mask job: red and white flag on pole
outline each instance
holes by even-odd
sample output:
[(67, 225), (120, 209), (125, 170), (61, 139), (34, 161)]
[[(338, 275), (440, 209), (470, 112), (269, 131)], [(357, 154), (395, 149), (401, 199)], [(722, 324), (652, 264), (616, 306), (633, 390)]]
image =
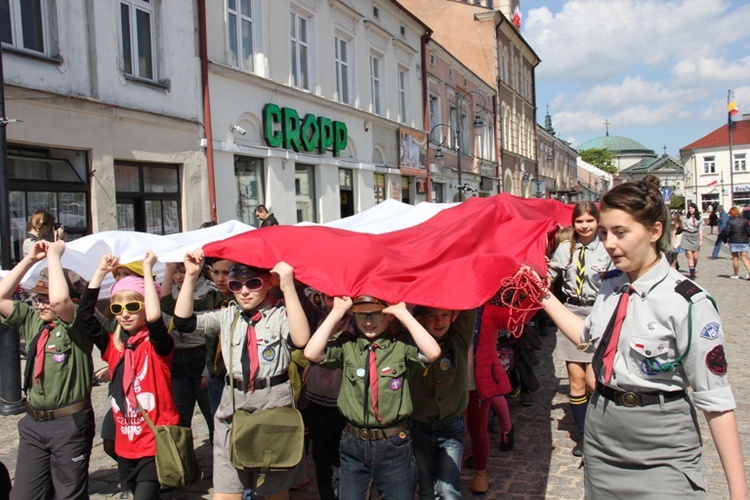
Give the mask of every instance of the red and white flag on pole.
[(715, 180), (707, 184), (707, 186), (712, 186), (718, 184), (718, 180)]

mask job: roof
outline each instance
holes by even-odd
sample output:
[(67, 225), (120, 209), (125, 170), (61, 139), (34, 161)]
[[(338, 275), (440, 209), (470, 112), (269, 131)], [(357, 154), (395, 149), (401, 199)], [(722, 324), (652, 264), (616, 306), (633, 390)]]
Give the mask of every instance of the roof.
[(626, 174), (632, 176), (651, 174), (665, 174), (667, 173), (684, 174), (684, 169), (681, 164), (667, 155), (663, 155), (657, 158), (646, 158), (635, 164), (624, 169), (620, 173), (621, 175)]
[(655, 152), (638, 142), (634, 140), (623, 137), (606, 135), (602, 137), (596, 138), (583, 143), (578, 147), (578, 151), (593, 149), (607, 149), (617, 154), (637, 154), (643, 156), (656, 156)]
[[(680, 149), (681, 152), (689, 150), (727, 146), (728, 148), (729, 142), (727, 123), (701, 138), (686, 146)], [(750, 120), (745, 119), (733, 122), (732, 135), (732, 141), (733, 145), (741, 145), (750, 144)]]

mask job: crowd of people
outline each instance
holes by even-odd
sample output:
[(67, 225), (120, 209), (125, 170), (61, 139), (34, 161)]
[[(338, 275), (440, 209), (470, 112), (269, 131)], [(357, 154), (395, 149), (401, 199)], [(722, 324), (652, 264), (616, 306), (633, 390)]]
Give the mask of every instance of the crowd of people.
[[(376, 294), (332, 297), (301, 284), (286, 261), (268, 270), (225, 259), (206, 259), (201, 249), (187, 252), (182, 263), (170, 263), (160, 284), (154, 278), (158, 256), (147, 251), (141, 262), (121, 264), (117, 255), (105, 255), (89, 280), (62, 266), (65, 241), (44, 236), (49, 223), (43, 220), (23, 259), (0, 283), (0, 315), (4, 323), (18, 330), (28, 347), (24, 386), (29, 402), (27, 415), (19, 421), (19, 447), (12, 498), (88, 498), (88, 471), (95, 428), (91, 399), (94, 346), (108, 367), (110, 409), (101, 434), (117, 464), (120, 485), (138, 500), (160, 498), (155, 439), (148, 424), (190, 426), (196, 402), (205, 418), (213, 447), (213, 495), (217, 500), (251, 498), (283, 499), (308, 476), (305, 459), (292, 466), (270, 470), (238, 466), (238, 450), (246, 440), (239, 430), (240, 417), (280, 409), (298, 409), (302, 414), (321, 498), (365, 498), (374, 490), (383, 498), (460, 498), (462, 467), (466, 466), (465, 435), (471, 439), (472, 492), (488, 492), (488, 420), (491, 410), (499, 417), (501, 451), (512, 452), (514, 429), (505, 397), (516, 391), (527, 395), (538, 386), (530, 366), (523, 367), (521, 341), (534, 335), (527, 324), (516, 339), (507, 308), (489, 303), (468, 311), (440, 309), (428, 304), (387, 303)], [(601, 204), (579, 203), (572, 212), (570, 228), (561, 228), (549, 250), (547, 276), (521, 268), (541, 284), (542, 295), (533, 298), (558, 327), (557, 355), (568, 367), (570, 412), (580, 435), (571, 452), (583, 457), (587, 498), (704, 496), (696, 408), (703, 411), (717, 447), (732, 498), (747, 498), (745, 473), (724, 352), (721, 320), (711, 295), (671, 266), (678, 235), (687, 254), (693, 279), (703, 232), (699, 211), (692, 205), (685, 220), (671, 218), (656, 187), (640, 180), (619, 185), (603, 196)], [(731, 250), (747, 266), (747, 223), (727, 230)], [(46, 259), (46, 265), (27, 302), (16, 294), (21, 280), (33, 265)], [(101, 285), (110, 272), (116, 279), (103, 315), (97, 307)], [(506, 360), (508, 342), (516, 349), (516, 365)], [(272, 216), (263, 206), (258, 217), (268, 222)]]

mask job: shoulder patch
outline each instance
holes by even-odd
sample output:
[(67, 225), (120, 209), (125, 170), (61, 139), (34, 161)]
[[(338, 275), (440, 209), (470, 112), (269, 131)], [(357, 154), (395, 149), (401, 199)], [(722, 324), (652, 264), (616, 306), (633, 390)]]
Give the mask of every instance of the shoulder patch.
[(684, 297), (687, 301), (691, 301), (691, 298), (698, 293), (703, 292), (701, 288), (693, 282), (688, 279), (684, 279), (675, 286), (675, 291), (680, 295)]
[(719, 324), (716, 322), (711, 322), (704, 326), (699, 336), (708, 340), (714, 340), (718, 339), (719, 335)]
[(722, 345), (718, 345), (707, 354), (706, 359), (706, 363), (709, 370), (713, 373), (720, 376), (726, 375), (728, 366), (725, 355), (724, 350)]
[(619, 276), (623, 273), (621, 271), (617, 269), (612, 269), (612, 270), (602, 273), (601, 277), (604, 281), (604, 279), (608, 279)]

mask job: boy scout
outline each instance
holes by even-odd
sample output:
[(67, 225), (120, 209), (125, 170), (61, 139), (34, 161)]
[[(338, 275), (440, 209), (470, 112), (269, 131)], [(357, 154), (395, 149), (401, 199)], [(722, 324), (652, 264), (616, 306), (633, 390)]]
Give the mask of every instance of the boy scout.
[(414, 409), (411, 416), (410, 425), (418, 474), (419, 498), (457, 498), (461, 496), (461, 462), (465, 429), (463, 413), (467, 406), (469, 398), (468, 387), (468, 357), (471, 346), (477, 312), (472, 310), (462, 312), (418, 306), (414, 311), (414, 316), (436, 340), (441, 349), (439, 360), (421, 371), (417, 370), (411, 374), (409, 381)]
[[(407, 422), (412, 410), (408, 378), (413, 369), (424, 370), (424, 362), (432, 362), (440, 356), (440, 348), (435, 340), (409, 312), (404, 303), (389, 306), (384, 302), (371, 296), (360, 296), (353, 299), (346, 297), (334, 299), (333, 309), (312, 337), (305, 350), (306, 357), (322, 367), (343, 368), (343, 381), (338, 400), (339, 409), (347, 421), (340, 445), (340, 498), (366, 498), (370, 483), (385, 498), (413, 499), (415, 486), (415, 468)], [(340, 334), (329, 343), (329, 339), (336, 333), (335, 326), (351, 308), (357, 335)], [(411, 339), (391, 332), (390, 325), (394, 318), (399, 320), (411, 335)]]
[[(62, 268), (60, 260), (65, 248), (63, 240), (52, 243), (40, 240), (34, 243), (26, 257), (0, 282), (0, 314), (4, 323), (16, 329), (25, 340), (28, 347), (24, 386), (28, 399), (27, 414), (18, 424), (20, 439), (12, 499), (33, 499), (44, 498), (51, 482), (56, 498), (77, 499), (88, 499), (88, 468), (95, 426), (90, 398), (93, 367), (91, 355), (93, 345), (86, 333), (87, 328), (101, 328), (96, 321), (91, 325), (82, 325), (76, 303), (86, 291), (86, 284), (76, 272)], [(38, 282), (31, 292), (35, 309), (23, 302), (10, 300), (26, 272), (37, 262), (42, 260), (48, 257), (48, 267), (42, 271)], [(88, 301), (93, 310), (94, 301)]]

